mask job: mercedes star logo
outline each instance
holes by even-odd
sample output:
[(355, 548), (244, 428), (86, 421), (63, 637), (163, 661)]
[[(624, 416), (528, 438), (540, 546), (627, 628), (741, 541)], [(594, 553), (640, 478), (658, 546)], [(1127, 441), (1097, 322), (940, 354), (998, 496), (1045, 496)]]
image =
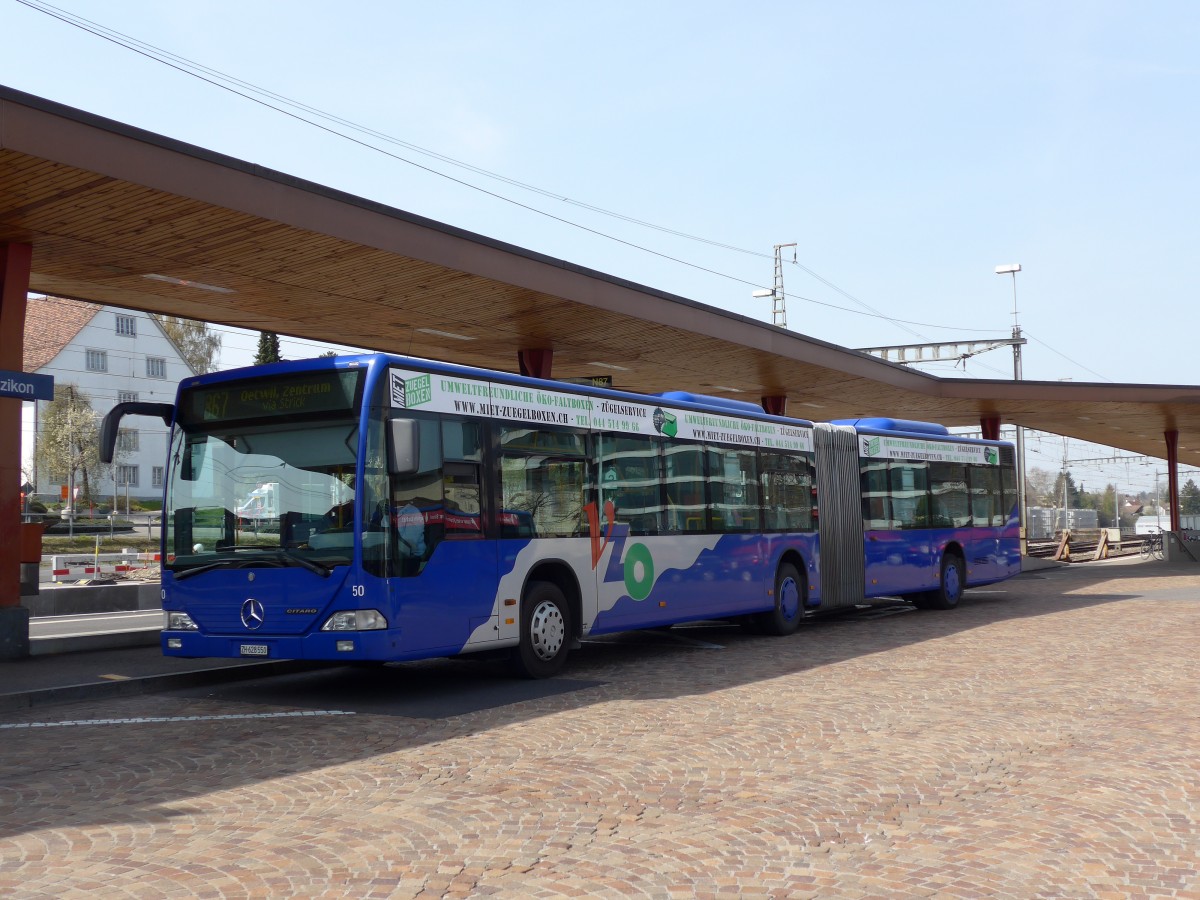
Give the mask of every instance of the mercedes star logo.
[(262, 603), (253, 598), (249, 598), (242, 604), (240, 616), (243, 624), (248, 630), (256, 630), (264, 623), (265, 617), (265, 611)]

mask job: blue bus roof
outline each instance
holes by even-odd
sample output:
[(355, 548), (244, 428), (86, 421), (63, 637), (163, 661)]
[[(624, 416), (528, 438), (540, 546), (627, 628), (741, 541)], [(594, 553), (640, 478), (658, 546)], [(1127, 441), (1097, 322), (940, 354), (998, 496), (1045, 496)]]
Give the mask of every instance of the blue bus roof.
[(833, 420), (830, 424), (854, 427), (860, 429), (875, 431), (944, 436), (950, 436), (948, 429), (941, 424), (883, 417)]
[(379, 352), (327, 357), (316, 357), (224, 370), (185, 378), (180, 383), (181, 390), (195, 386), (245, 378), (274, 376), (320, 369), (367, 367), (377, 359), (389, 364), (400, 364), (414, 368), (472, 377), (498, 379), (511, 384), (549, 387), (561, 391), (642, 402), (657, 401), (681, 404), (699, 409), (720, 410), (754, 416), (766, 420), (811, 426), (813, 420), (771, 414), (755, 403), (682, 391), (670, 391), (654, 394), (646, 394), (614, 388), (596, 387), (533, 377), (508, 372)]
[(652, 395), (668, 401), (691, 403), (706, 406), (718, 407), (736, 411), (764, 414), (764, 410), (760, 405), (745, 401), (706, 395), (702, 395), (684, 391), (667, 391)]

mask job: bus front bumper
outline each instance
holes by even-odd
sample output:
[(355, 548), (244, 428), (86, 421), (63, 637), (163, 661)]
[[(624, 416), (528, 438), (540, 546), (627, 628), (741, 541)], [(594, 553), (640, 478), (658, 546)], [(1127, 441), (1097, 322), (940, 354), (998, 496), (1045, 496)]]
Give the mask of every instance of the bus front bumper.
[(205, 635), (194, 632), (163, 631), (161, 645), (164, 655), (191, 658), (239, 658), (249, 660), (268, 660), (289, 659), (330, 661), (391, 660), (404, 658), (398, 630), (319, 632), (306, 635)]

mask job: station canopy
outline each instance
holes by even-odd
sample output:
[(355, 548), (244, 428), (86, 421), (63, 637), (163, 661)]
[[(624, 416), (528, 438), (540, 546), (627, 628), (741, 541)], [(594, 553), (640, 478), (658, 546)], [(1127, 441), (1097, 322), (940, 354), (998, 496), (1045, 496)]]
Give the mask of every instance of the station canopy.
[(1200, 386), (1044, 382), (940, 378), (810, 337), (530, 251), (0, 86), (0, 241), (32, 244), (31, 291), (238, 327), (510, 371), (517, 370), (518, 351), (551, 350), (554, 378), (612, 375), (613, 387), (647, 393), (678, 389), (755, 401), (763, 397), (786, 397), (788, 415), (820, 421), (879, 415), (974, 427), (987, 417), (1156, 457), (1166, 457), (1165, 431), (1178, 431), (1178, 461), (1200, 467)]

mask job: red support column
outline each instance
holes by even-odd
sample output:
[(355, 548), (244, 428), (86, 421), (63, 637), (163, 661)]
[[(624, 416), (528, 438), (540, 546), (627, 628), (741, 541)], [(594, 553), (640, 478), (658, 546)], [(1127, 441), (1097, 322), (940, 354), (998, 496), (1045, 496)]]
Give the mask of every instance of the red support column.
[(1168, 487), (1170, 499), (1170, 529), (1176, 532), (1180, 530), (1179, 493), (1178, 476), (1178, 440), (1179, 434), (1177, 430), (1169, 430), (1164, 432), (1167, 448), (1168, 480)]
[(1000, 430), (1000, 417), (996, 416), (985, 416), (980, 419), (983, 440), (999, 440)]
[[(20, 513), (21, 455), (21, 399), (2, 397), (0, 401), (0, 660), (28, 656), (28, 611), (20, 605), (21, 517)], [(20, 243), (0, 243), (0, 370), (23, 372), (23, 341), (32, 252), (32, 245)]]
[(553, 350), (548, 348), (546, 349), (522, 349), (518, 351), (519, 372), (526, 376), (547, 379), (551, 378)]
[(786, 395), (778, 395), (776, 396), (765, 396), (761, 397), (761, 404), (765, 412), (772, 415), (785, 416), (787, 399)]

